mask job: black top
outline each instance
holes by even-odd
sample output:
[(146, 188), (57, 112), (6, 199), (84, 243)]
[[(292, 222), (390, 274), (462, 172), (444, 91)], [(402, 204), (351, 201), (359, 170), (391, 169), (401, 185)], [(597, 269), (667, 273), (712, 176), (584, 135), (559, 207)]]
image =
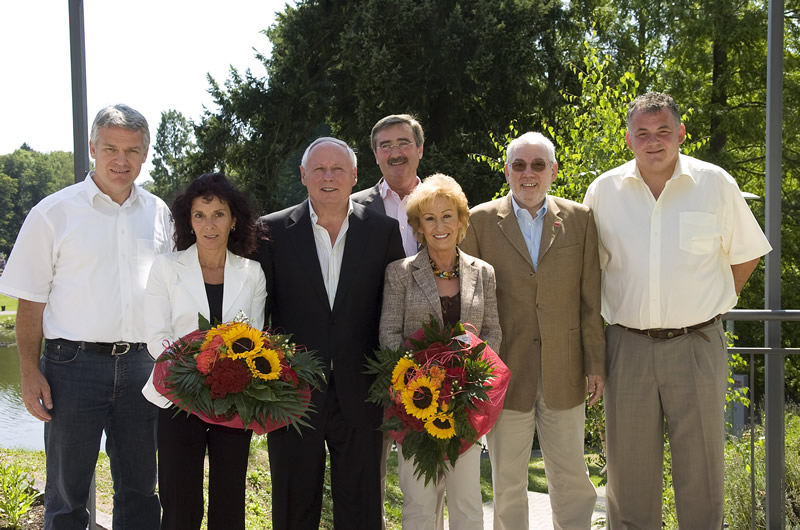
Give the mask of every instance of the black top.
[(222, 322), (223, 289), (224, 284), (213, 284), (205, 283), (205, 288), (209, 305), (210, 315), (210, 324), (215, 325)]
[(450, 297), (440, 297), (444, 327), (453, 327), (460, 319), (461, 300), (460, 292)]

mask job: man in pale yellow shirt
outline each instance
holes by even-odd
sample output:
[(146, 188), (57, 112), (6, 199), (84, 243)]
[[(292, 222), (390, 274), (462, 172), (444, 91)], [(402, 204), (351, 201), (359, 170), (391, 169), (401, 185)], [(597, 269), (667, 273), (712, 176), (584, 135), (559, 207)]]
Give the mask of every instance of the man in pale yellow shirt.
[(592, 208), (597, 226), (602, 274), (602, 314), (609, 325), (606, 330), (608, 371), (605, 394), (608, 470), (608, 528), (661, 528), (664, 423), (666, 419), (670, 442), (677, 514), (680, 528), (722, 529), (724, 487), (724, 407), (728, 373), (725, 336), (719, 316), (735, 306), (738, 294), (763, 255), (772, 250), (733, 179), (724, 169), (678, 153), (686, 134), (677, 104), (668, 94), (650, 93), (637, 97), (628, 108), (626, 140), (636, 159), (603, 174), (589, 186), (584, 203)]

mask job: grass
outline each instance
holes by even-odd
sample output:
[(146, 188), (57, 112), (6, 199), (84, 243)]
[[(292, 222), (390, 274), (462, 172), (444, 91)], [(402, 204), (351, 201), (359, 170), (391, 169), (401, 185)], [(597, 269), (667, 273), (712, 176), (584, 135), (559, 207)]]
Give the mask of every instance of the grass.
[[(271, 529), (271, 496), (272, 490), (270, 478), (266, 436), (254, 436), (251, 446), (247, 477), (246, 502), (246, 530)], [(386, 510), (387, 530), (400, 530), (402, 526), (402, 496), (397, 477), (397, 454), (394, 450), (390, 455), (387, 465)], [(17, 462), (31, 469), (34, 475), (42, 484), (45, 480), (45, 457), (43, 451), (32, 451), (0, 448), (0, 464)], [(97, 486), (97, 506), (99, 510), (110, 514), (113, 507), (113, 489), (110, 474), (108, 456), (104, 453), (100, 453), (96, 477)], [(528, 470), (530, 491), (548, 493), (542, 458), (531, 459)], [(320, 525), (321, 530), (333, 530), (332, 503), (330, 492), (330, 476), (326, 473), (323, 495), (322, 519)], [(488, 458), (481, 458), (481, 486), (483, 501), (489, 502), (493, 499), (491, 483), (491, 466)], [(597, 485), (600, 480), (598, 467), (593, 462), (592, 457), (587, 457), (592, 481)], [(206, 481), (208, 471), (206, 466)]]
[(5, 311), (16, 311), (18, 307), (18, 300), (4, 295), (0, 295), (0, 306), (5, 306)]

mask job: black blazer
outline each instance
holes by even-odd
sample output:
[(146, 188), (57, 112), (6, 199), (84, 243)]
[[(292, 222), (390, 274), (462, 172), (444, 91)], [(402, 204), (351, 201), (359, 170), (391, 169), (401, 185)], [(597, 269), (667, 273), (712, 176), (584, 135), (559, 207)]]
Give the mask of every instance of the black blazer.
[[(316, 352), (326, 363), (326, 376), (333, 362), (337, 394), (344, 417), (352, 425), (358, 427), (378, 427), (383, 413), (377, 406), (365, 402), (373, 377), (363, 374), (366, 358), (373, 355), (379, 344), (378, 335), (385, 267), (391, 262), (404, 256), (398, 225), (395, 220), (354, 203), (354, 212), (350, 215), (340, 276), (333, 309), (330, 308), (316, 251), (308, 201), (261, 218), (269, 229), (269, 240), (263, 243), (256, 257), (264, 269), (268, 284), (267, 320), (274, 331), (292, 334), (294, 342)], [(317, 410), (321, 410), (326, 392), (314, 392), (311, 398)]]
[(385, 215), (385, 209), (381, 195), (380, 188), (383, 178), (381, 178), (376, 185), (373, 186), (352, 194), (351, 198), (355, 203), (359, 203), (364, 205), (368, 208)]

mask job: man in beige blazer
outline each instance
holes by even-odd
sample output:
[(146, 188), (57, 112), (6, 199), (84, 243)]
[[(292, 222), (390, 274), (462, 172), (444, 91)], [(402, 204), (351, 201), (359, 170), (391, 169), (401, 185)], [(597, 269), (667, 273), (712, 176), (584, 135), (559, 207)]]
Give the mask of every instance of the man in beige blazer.
[(557, 174), (554, 145), (541, 134), (529, 132), (509, 143), (505, 171), (510, 193), (505, 197), (476, 206), (471, 211), (469, 227), (461, 249), (492, 264), (496, 272), (498, 308), (503, 339), (499, 354), (512, 373), (503, 411), (487, 439), (493, 477), (495, 529), (520, 530), (529, 528), (527, 496), (528, 465), (535, 428), (538, 430), (550, 495), (554, 529), (589, 529), (596, 496), (583, 456), (584, 446), (585, 401), (588, 383), (591, 406), (602, 396), (605, 373), (605, 343), (600, 308), (600, 273), (596, 227), (589, 209), (577, 203), (546, 194)]

